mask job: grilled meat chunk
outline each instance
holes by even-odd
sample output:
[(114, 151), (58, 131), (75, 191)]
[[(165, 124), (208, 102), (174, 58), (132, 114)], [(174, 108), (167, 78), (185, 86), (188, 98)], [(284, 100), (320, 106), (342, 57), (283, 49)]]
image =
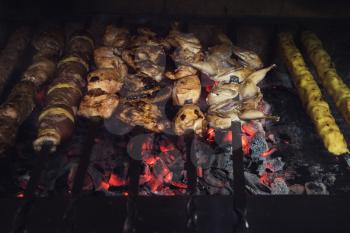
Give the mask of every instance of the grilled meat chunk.
[(98, 68), (111, 68), (118, 70), (122, 76), (126, 76), (127, 72), (127, 67), (121, 58), (118, 56), (115, 48), (107, 47), (100, 47), (94, 50), (94, 60), (97, 67)]
[(195, 134), (197, 134), (201, 136), (203, 136), (206, 131), (207, 123), (206, 119), (204, 115), (198, 106), (193, 104), (187, 104), (189, 105), (184, 105), (178, 112), (175, 117), (174, 122), (174, 131), (176, 135), (181, 135), (185, 134), (187, 130), (193, 130)]
[(176, 81), (174, 85), (172, 95), (173, 99), (173, 103), (176, 105), (182, 106), (187, 103), (190, 104), (194, 104), (198, 102), (201, 92), (201, 86), (200, 81), (197, 75), (193, 75)]
[(118, 72), (119, 70), (112, 69), (108, 68), (101, 68), (96, 70), (89, 73), (87, 77), (88, 84), (87, 86), (87, 90), (90, 91), (95, 89), (99, 89), (107, 93), (108, 93), (112, 94), (117, 92), (122, 88), (124, 81), (124, 76)]
[(22, 55), (30, 40), (30, 29), (26, 27), (22, 27), (17, 29), (13, 34), (11, 34), (7, 42), (7, 43), (3, 49), (0, 54), (0, 95), (2, 92), (4, 87), (14, 70), (18, 62)]
[(103, 43), (105, 46), (112, 47), (120, 49), (125, 47), (127, 45), (129, 38), (129, 33), (128, 29), (124, 28), (119, 28), (112, 25), (108, 25), (105, 32), (103, 39)]
[(78, 114), (87, 118), (96, 117), (107, 118), (111, 117), (112, 114), (114, 110), (118, 105), (119, 103), (119, 99), (117, 95), (98, 91), (94, 90), (96, 91), (91, 91), (86, 94), (80, 104), (79, 110)]
[(135, 125), (141, 126), (151, 131), (156, 132), (161, 132), (165, 130), (170, 127), (170, 122), (165, 119), (164, 118), (160, 110), (156, 105), (147, 103), (143, 101), (136, 101), (134, 102), (125, 102), (120, 105), (120, 109), (116, 112), (116, 117), (123, 122), (132, 126), (137, 126)]

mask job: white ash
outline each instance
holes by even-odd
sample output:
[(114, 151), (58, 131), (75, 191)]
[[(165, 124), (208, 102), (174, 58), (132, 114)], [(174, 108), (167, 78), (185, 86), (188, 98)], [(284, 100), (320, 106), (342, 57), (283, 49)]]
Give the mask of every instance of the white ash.
[(265, 160), (258, 168), (259, 175), (261, 175), (268, 170), (272, 172), (277, 172), (283, 170), (285, 163), (283, 162), (281, 157), (276, 157), (278, 158), (269, 159)]
[(272, 194), (279, 195), (284, 195), (289, 194), (289, 189), (283, 178), (275, 178), (273, 183), (271, 185), (271, 190)]

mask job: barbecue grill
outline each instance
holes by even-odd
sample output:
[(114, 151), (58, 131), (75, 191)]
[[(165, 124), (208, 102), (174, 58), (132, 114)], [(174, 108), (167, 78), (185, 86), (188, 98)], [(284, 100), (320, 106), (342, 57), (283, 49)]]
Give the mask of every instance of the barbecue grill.
[[(76, 1), (71, 2), (59, 1), (48, 2), (0, 1), (0, 196), (1, 210), (0, 232), (60, 232), (64, 233), (157, 232), (349, 232), (350, 228), (346, 221), (350, 214), (350, 157), (346, 144), (350, 142), (350, 131), (347, 110), (347, 88), (350, 84), (349, 73), (349, 19), (350, 5), (344, 1), (239, 1), (168, 1), (164, 0), (124, 1)], [(265, 65), (250, 70), (249, 76), (241, 78), (240, 73), (228, 76), (211, 73), (193, 61), (181, 64), (181, 50), (171, 33), (177, 30), (190, 40), (190, 47), (196, 51), (196, 38), (200, 43), (201, 62), (206, 61), (218, 44), (225, 45), (224, 53), (231, 49), (230, 59), (245, 68), (249, 66), (241, 55), (248, 51), (258, 55)], [(226, 108), (240, 106), (236, 117), (223, 127), (215, 127), (209, 117), (214, 115), (222, 120), (223, 108), (209, 104), (208, 95), (222, 91), (222, 77), (226, 77), (225, 84), (230, 87), (240, 85), (236, 95), (224, 104)], [(90, 73), (102, 69), (96, 60), (96, 49), (104, 46), (112, 53), (120, 87), (111, 82), (97, 90), (91, 87), (103, 79)], [(245, 96), (243, 88), (251, 74), (268, 66), (254, 91), (260, 96), (256, 107), (263, 116), (244, 119)], [(184, 99), (172, 88), (188, 76), (177, 79), (175, 70), (183, 69), (200, 82), (199, 90)], [(82, 103), (86, 97), (106, 96), (115, 102), (107, 103), (107, 110), (82, 111)], [(127, 28), (129, 38), (125, 45), (106, 44), (107, 27), (113, 30)], [(149, 107), (158, 114), (152, 126), (134, 115)], [(155, 50), (160, 58), (153, 67), (160, 68), (161, 76), (150, 75), (145, 67)], [(183, 106), (196, 116), (196, 126), (185, 127), (174, 120), (184, 121), (187, 117)], [(37, 38), (53, 38), (47, 52), (40, 50), (47, 45)], [(322, 121), (321, 104), (333, 120)], [(137, 54), (146, 45), (152, 47), (153, 52)], [(144, 85), (142, 90), (130, 91), (136, 84)], [(39, 80), (36, 68), (46, 70)], [(218, 39), (221, 32), (232, 42)], [(127, 68), (127, 75), (123, 76), (120, 65)], [(329, 72), (335, 75), (333, 81), (327, 81)], [(307, 87), (310, 83), (319, 87), (320, 91)], [(137, 80), (126, 85), (129, 76)], [(331, 60), (327, 60), (322, 49), (330, 55)], [(147, 34), (149, 28), (155, 35)]]

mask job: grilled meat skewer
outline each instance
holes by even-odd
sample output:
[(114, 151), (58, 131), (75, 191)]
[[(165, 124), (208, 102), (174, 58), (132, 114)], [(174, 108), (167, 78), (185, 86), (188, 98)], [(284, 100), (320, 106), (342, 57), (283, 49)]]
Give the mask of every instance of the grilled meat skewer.
[(56, 68), (56, 64), (64, 45), (64, 36), (61, 30), (53, 29), (49, 29), (39, 33), (35, 38), (33, 42), (33, 46), (36, 50), (36, 54), (33, 56), (32, 63), (24, 73), (20, 82), (15, 85), (7, 99), (0, 107), (0, 120), (2, 123), (0, 126), (0, 154), (15, 143), (16, 135), (19, 127), (32, 112), (35, 106), (35, 98), (36, 92), (41, 85), (53, 77)]
[(29, 28), (25, 27), (21, 27), (16, 30), (9, 38), (7, 43), (3, 49), (0, 54), (0, 94), (2, 94), (4, 87), (9, 79), (22, 55), (25, 49), (30, 41), (30, 36), (31, 32)]
[(39, 116), (39, 126), (37, 137), (33, 144), (35, 150), (41, 150), (43, 145), (47, 142), (52, 143), (51, 151), (55, 151), (57, 146), (64, 140), (70, 137), (74, 130), (75, 116), (82, 94), (83, 89), (85, 85), (85, 76), (89, 69), (89, 63), (93, 52), (94, 44), (92, 37), (86, 32), (82, 31), (78, 31), (71, 36), (68, 42), (64, 58), (58, 63), (57, 74), (47, 93), (47, 101), (46, 106)]

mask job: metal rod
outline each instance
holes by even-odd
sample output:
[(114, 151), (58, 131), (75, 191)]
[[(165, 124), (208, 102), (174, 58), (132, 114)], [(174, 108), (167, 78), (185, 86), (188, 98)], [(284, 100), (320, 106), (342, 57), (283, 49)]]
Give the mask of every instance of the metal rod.
[(21, 233), (25, 231), (27, 220), (28, 215), (35, 202), (35, 192), (38, 184), (39, 184), (42, 172), (44, 169), (47, 162), (52, 145), (50, 144), (44, 144), (42, 150), (37, 153), (38, 160), (33, 170), (29, 181), (26, 189), (24, 193), (24, 200), (23, 204), (19, 206), (14, 217), (13, 225), (11, 233)]
[(194, 194), (196, 192), (197, 184), (197, 172), (196, 167), (193, 162), (192, 159), (192, 146), (194, 138), (194, 132), (192, 131), (187, 131), (184, 136), (186, 153), (186, 161), (185, 166), (187, 173), (187, 177), (189, 190), (190, 194)]
[(235, 211), (240, 215), (241, 215), (242, 219), (241, 224), (244, 219), (246, 210), (246, 203), (245, 184), (244, 173), (243, 154), (241, 138), (241, 123), (233, 121), (231, 124), (232, 142), (232, 150), (233, 170), (234, 178), (233, 185), (234, 197), (233, 195), (234, 207)]

